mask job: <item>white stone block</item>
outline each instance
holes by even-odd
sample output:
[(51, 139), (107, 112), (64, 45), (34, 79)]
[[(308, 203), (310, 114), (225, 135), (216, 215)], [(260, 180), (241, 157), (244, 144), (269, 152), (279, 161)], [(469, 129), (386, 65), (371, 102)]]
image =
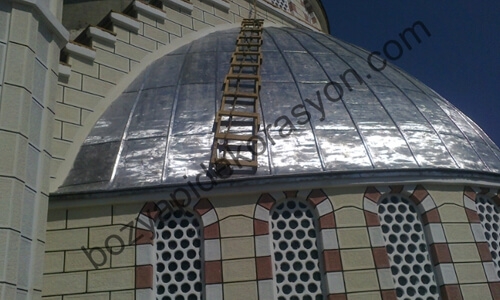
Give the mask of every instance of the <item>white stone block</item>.
[(424, 231), (427, 238), (429, 242), (429, 244), (438, 243), (445, 243), (447, 242), (442, 225), (440, 224), (431, 223), (424, 226)]
[(276, 299), (275, 294), (274, 296), (275, 289), (273, 280), (262, 280), (258, 281), (258, 290), (259, 300), (272, 300)]
[(136, 264), (139, 265), (155, 265), (156, 261), (155, 249), (153, 245), (149, 244), (142, 244), (136, 246)]
[(320, 234), (322, 239), (323, 249), (325, 250), (338, 249), (339, 247), (337, 237), (337, 233), (336, 229), (323, 229)]
[(255, 240), (256, 254), (257, 257), (270, 256), (271, 254), (271, 243), (270, 236), (268, 235), (263, 235), (259, 236), (255, 236)]
[(329, 294), (344, 293), (345, 293), (344, 280), (343, 273), (341, 272), (330, 272), (326, 274), (328, 286), (328, 290)]
[(440, 264), (436, 266), (435, 265), (436, 279), (439, 287), (440, 286), (444, 284), (456, 284), (459, 282), (458, 281), (453, 264), (449, 263), (445, 264)]
[(220, 260), (221, 258), (221, 254), (220, 243), (219, 239), (212, 239), (210, 240), (205, 240), (204, 243), (204, 251), (205, 261), (209, 261)]

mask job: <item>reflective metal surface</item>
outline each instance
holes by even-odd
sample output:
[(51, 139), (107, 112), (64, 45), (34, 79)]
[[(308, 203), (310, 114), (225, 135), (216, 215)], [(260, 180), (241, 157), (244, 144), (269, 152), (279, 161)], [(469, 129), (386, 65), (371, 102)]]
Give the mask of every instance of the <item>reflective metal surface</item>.
[[(367, 62), (368, 52), (324, 34), (289, 28), (266, 28), (264, 33), (261, 100), (261, 120), (259, 167), (255, 174), (234, 174), (234, 178), (248, 177), (253, 179), (296, 174), (374, 170), (425, 169), (456, 169), (500, 173), (500, 150), (477, 125), (452, 105), (413, 77), (390, 65), (380, 72), (372, 71)], [(227, 72), (238, 28), (208, 35), (159, 59), (144, 71), (101, 117), (84, 143), (72, 169), (58, 193), (127, 189), (136, 187), (180, 184), (195, 180), (198, 174), (202, 174), (200, 181), (208, 180), (202, 166), (209, 166), (215, 113), (220, 105), (222, 82)], [(332, 81), (339, 83), (335, 85), (324, 86)]]

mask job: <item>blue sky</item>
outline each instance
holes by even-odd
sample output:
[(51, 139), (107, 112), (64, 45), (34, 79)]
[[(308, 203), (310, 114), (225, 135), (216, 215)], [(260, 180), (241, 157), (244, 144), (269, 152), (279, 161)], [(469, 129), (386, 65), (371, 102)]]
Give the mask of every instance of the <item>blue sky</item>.
[(496, 144), (500, 146), (500, 1), (484, 1), (476, 2), (460, 0), (450, 1), (429, 1), (363, 0), (338, 1), (324, 0), (322, 2), (329, 18), (331, 35), (343, 40), (360, 46), (370, 51), (382, 50), (385, 43), (392, 39), (397, 40), (399, 33), (417, 21), (422, 21), (432, 34), (428, 38), (422, 33), (422, 44), (414, 43), (411, 51), (405, 48), (401, 58), (392, 62), (429, 86), (461, 110), (480, 126)]

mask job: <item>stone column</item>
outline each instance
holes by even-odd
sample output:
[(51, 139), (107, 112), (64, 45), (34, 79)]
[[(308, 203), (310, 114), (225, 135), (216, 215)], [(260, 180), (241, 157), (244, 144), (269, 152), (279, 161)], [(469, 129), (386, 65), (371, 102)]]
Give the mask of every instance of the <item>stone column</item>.
[(13, 0), (0, 2), (0, 299), (41, 299), (42, 276), (45, 238), (45, 228), (48, 202), (49, 166), (51, 158), (50, 144), (54, 115), (54, 101), (57, 90), (57, 81), (60, 49), (66, 43), (68, 34), (56, 16), (61, 16), (62, 1), (52, 0), (40, 1)]

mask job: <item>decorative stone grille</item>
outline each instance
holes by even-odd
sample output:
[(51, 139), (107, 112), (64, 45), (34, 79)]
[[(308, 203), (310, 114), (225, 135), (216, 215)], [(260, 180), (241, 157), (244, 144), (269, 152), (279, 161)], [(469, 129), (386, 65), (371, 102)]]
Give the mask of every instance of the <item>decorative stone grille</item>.
[(386, 247), (389, 257), (393, 279), (396, 288), (396, 292), (399, 299), (439, 299), (439, 295), (424, 233), (421, 221), (415, 207), (407, 199), (395, 195), (391, 195), (381, 200), (378, 207), (378, 212)]
[(312, 211), (307, 204), (294, 200), (289, 200), (274, 207), (271, 212), (271, 228), (273, 244), (275, 279), (278, 299), (323, 299), (321, 274), (319, 264), (317, 236), (317, 227), (314, 220)]
[(500, 237), (499, 239), (500, 231), (500, 212), (497, 206), (489, 199), (478, 195), (476, 203), (477, 211), (482, 226), (484, 230), (484, 234), (489, 246), (490, 251), (496, 270), (497, 276), (500, 277)]
[(272, 0), (271, 3), (277, 6), (286, 11), (289, 11), (289, 7), (288, 0)]
[(176, 210), (172, 213), (167, 213), (163, 218), (156, 222), (156, 254), (157, 258), (156, 271), (156, 284), (157, 300), (176, 299), (182, 300), (187, 299), (189, 300), (202, 299), (202, 290), (201, 257), (200, 253), (201, 245), (200, 224), (195, 215), (187, 211)]

